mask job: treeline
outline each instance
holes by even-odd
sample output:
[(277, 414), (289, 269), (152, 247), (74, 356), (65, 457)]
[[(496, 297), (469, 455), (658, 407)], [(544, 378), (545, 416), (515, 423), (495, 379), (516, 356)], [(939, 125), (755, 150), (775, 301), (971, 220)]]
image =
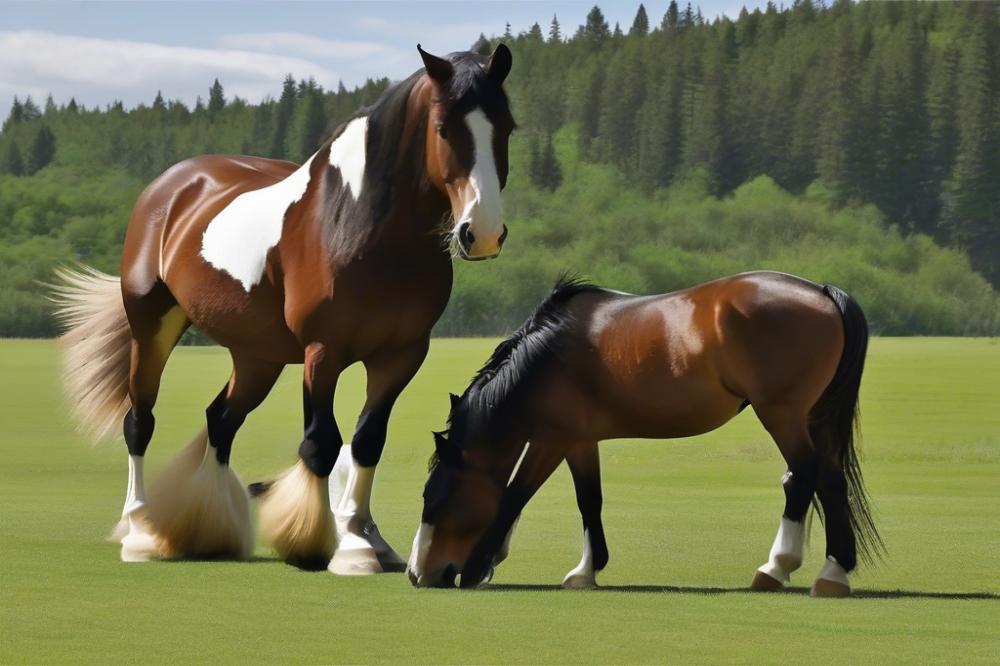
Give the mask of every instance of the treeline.
[(615, 164), (636, 184), (648, 191), (667, 186), (695, 168), (707, 170), (713, 194), (723, 195), (756, 176), (767, 175), (782, 187), (797, 194), (819, 179), (840, 203), (871, 202), (905, 233), (922, 232), (968, 253), (976, 269), (1000, 286), (1000, 41), (1000, 2), (834, 2), (829, 8), (807, 0), (796, 0), (789, 9), (743, 10), (735, 21), (723, 18), (707, 24), (690, 4), (680, 10), (676, 2), (649, 14), (641, 4), (627, 33), (618, 25), (611, 29), (597, 6), (571, 39), (564, 40), (556, 17), (545, 36), (540, 25), (515, 38), (517, 64), (511, 82), (518, 118), (542, 146), (566, 122), (578, 123), (584, 159)]
[[(766, 266), (792, 270), (863, 293), (875, 307), (876, 330), (889, 333), (1000, 333), (996, 295), (968, 266), (1000, 285), (1000, 32), (1000, 3), (836, 3), (828, 7), (801, 0), (788, 9), (744, 10), (737, 19), (706, 22), (697, 8), (671, 3), (653, 10), (640, 5), (631, 27), (610, 27), (597, 6), (571, 36), (564, 34), (557, 17), (520, 35), (482, 36), (472, 47), (486, 53), (501, 39), (515, 50), (515, 66), (507, 85), (521, 129), (512, 140), (512, 176), (505, 198), (513, 236), (503, 259), (486, 268), (460, 266), (454, 301), (438, 330), (452, 334), (497, 334), (517, 323), (560, 269), (580, 270), (614, 287), (658, 292), (729, 272)], [(0, 336), (54, 334), (40, 285), (56, 262), (83, 261), (115, 273), (129, 209), (146, 182), (184, 157), (206, 153), (246, 153), (301, 161), (313, 152), (323, 135), (360, 107), (374, 101), (390, 81), (374, 79), (355, 89), (325, 90), (313, 81), (286, 78), (278, 96), (254, 105), (227, 94), (218, 80), (192, 108), (159, 95), (149, 104), (127, 109), (120, 103), (89, 109), (78, 103), (16, 99), (0, 131)], [(489, 280), (503, 297), (492, 311), (476, 301)], [(796, 252), (775, 251), (778, 238)], [(878, 242), (881, 254), (860, 246)]]

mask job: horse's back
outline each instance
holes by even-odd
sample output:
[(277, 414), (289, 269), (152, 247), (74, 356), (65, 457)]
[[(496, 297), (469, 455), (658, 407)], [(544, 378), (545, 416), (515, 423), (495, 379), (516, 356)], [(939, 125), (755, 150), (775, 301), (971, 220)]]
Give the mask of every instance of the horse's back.
[[(228, 274), (213, 267), (202, 256), (202, 240), (210, 223), (240, 195), (272, 186), (284, 180), (298, 168), (294, 163), (257, 157), (228, 155), (205, 155), (187, 159), (174, 165), (150, 183), (139, 197), (131, 215), (122, 257), (121, 275), (127, 310), (141, 311), (144, 301), (159, 300), (164, 287), (193, 323), (221, 343), (261, 346), (257, 353), (265, 358), (273, 350), (276, 357), (293, 360), (300, 354), (282, 319), (281, 295), (273, 285), (259, 284), (251, 300), (248, 291)], [(273, 333), (262, 337), (263, 343), (244, 340), (241, 331), (265, 328)]]

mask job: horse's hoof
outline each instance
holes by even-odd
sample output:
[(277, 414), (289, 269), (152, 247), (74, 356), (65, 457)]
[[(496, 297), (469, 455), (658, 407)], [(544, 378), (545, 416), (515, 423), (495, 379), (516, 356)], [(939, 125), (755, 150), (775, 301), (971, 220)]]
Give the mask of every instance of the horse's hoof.
[(345, 576), (358, 576), (379, 574), (385, 571), (380, 562), (379, 558), (374, 549), (370, 548), (357, 548), (348, 550), (338, 549), (326, 568), (332, 573)]
[(817, 598), (845, 598), (850, 596), (850, 586), (843, 583), (822, 578), (818, 578), (814, 583), (811, 592), (811, 596)]
[(778, 580), (760, 570), (756, 571), (750, 586), (750, 590), (758, 592), (767, 592), (780, 590), (783, 586), (782, 581)]
[(583, 573), (574, 573), (572, 572), (565, 577), (562, 583), (563, 589), (597, 589), (596, 575)]

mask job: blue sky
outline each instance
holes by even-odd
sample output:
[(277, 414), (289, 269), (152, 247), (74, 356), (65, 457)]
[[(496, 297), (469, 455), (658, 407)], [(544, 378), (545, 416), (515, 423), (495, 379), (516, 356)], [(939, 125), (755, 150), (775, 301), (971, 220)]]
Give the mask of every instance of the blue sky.
[[(403, 78), (421, 66), (414, 47), (419, 41), (428, 51), (440, 53), (466, 49), (480, 33), (501, 35), (508, 20), (514, 33), (526, 30), (537, 20), (546, 32), (553, 14), (557, 14), (564, 34), (576, 31), (595, 0), (535, 0), (518, 2), (26, 2), (0, 3), (0, 114), (4, 115), (14, 96), (32, 95), (40, 103), (50, 91), (60, 104), (73, 97), (89, 106), (121, 99), (128, 106), (151, 101), (159, 89), (168, 98), (193, 103), (218, 76), (229, 95), (237, 94), (252, 101), (279, 91), (283, 75), (312, 76), (328, 88), (342, 80), (349, 88), (371, 77)], [(639, 4), (638, 0), (617, 0), (598, 2), (612, 26), (617, 19), (627, 31)], [(744, 3), (737, 0), (705, 0), (699, 3), (707, 19), (723, 13), (734, 17)], [(644, 3), (653, 24), (657, 23), (665, 12), (668, 0)], [(747, 0), (750, 9), (764, 3)]]

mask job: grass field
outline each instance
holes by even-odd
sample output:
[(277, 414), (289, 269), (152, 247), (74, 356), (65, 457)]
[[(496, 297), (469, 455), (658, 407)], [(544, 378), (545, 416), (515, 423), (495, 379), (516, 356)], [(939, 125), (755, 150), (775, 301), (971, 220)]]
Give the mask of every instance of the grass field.
[[(250, 563), (193, 562), (121, 564), (116, 547), (102, 540), (120, 512), (126, 478), (124, 446), (90, 447), (72, 433), (57, 381), (57, 359), (52, 342), (0, 342), (0, 663), (284, 662), (289, 663), (386, 661), (466, 663), (494, 662), (863, 663), (1000, 662), (1000, 341), (977, 339), (880, 339), (873, 341), (862, 396), (865, 468), (878, 520), (890, 553), (885, 563), (855, 576), (855, 599), (811, 600), (806, 592), (820, 566), (823, 538), (817, 523), (808, 560), (788, 594), (754, 595), (744, 591), (755, 569), (765, 560), (782, 508), (780, 457), (750, 411), (709, 436), (666, 442), (615, 441), (604, 445), (605, 521), (612, 558), (596, 592), (562, 591), (553, 587), (578, 560), (581, 535), (569, 475), (561, 469), (528, 507), (514, 539), (511, 557), (498, 571), (491, 590), (471, 591), (413, 590), (402, 574), (354, 579), (301, 571), (274, 560), (263, 545)], [(458, 392), (493, 347), (488, 340), (436, 340), (426, 364), (397, 406), (375, 492), (375, 513), (384, 535), (405, 555), (417, 524), (432, 429), (442, 427), (449, 390)], [(218, 348), (183, 348), (170, 360), (157, 410), (158, 428), (148, 455), (152, 472), (201, 427), (203, 411), (228, 376), (228, 356)], [(301, 427), (299, 367), (288, 368), (268, 402), (249, 418), (234, 448), (233, 466), (245, 481), (267, 478), (293, 461)], [(341, 384), (336, 410), (346, 436), (362, 401), (362, 377), (355, 367)]]

